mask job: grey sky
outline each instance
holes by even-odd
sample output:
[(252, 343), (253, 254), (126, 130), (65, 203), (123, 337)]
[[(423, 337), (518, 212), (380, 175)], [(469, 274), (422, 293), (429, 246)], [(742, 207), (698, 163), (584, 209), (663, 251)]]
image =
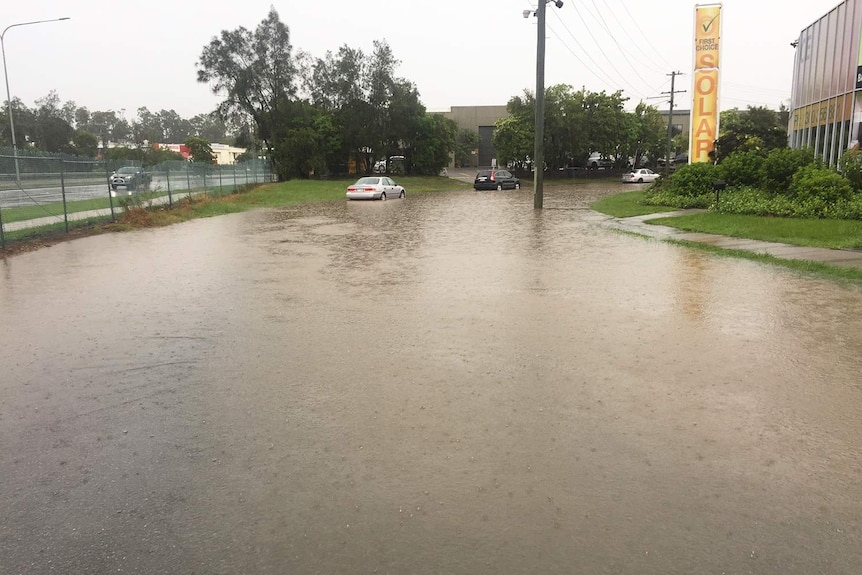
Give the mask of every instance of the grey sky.
[[(13, 28), (4, 36), (11, 93), (29, 106), (53, 89), (63, 101), (71, 100), (92, 110), (123, 110), (130, 120), (138, 108), (173, 109), (185, 118), (213, 110), (218, 100), (205, 85), (196, 83), (195, 65), (205, 44), (222, 30), (243, 26), (254, 29), (273, 5), (289, 28), (293, 46), (319, 58), (344, 44), (370, 51), (374, 38), (386, 39), (401, 63), (397, 73), (416, 83), (425, 106), (433, 111), (466, 105), (503, 105), (512, 97), (536, 86), (536, 18), (523, 19), (522, 12), (536, 5), (526, 0), (314, 0), (218, 2), (197, 0), (133, 2), (121, 0), (4, 0), (0, 9), (0, 30), (13, 23), (69, 16), (72, 20)], [(622, 89), (633, 104), (669, 90), (669, 73), (675, 69), (687, 74), (677, 79), (677, 89), (685, 89), (680, 107), (689, 108), (695, 2), (679, 0), (566, 0), (562, 9), (548, 5), (546, 85), (564, 83), (594, 91)], [(794, 51), (789, 45), (805, 27), (835, 6), (837, 0), (728, 0), (723, 3), (721, 109), (765, 104), (773, 108), (789, 98)], [(661, 99), (647, 101), (666, 108)]]

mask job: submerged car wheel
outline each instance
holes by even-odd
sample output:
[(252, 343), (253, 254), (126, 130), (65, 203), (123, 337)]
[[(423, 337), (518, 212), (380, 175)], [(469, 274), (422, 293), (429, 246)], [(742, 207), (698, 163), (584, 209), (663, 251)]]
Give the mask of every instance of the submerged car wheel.
[(515, 188), (516, 190), (520, 190), (521, 187), (519, 182), (515, 184)]
[(402, 199), (404, 199), (406, 197), (406, 193), (403, 189), (400, 193), (399, 197)]
[(385, 191), (383, 194), (382, 192), (380, 199), (381, 201), (385, 201), (387, 199), (386, 196)]
[(503, 188), (502, 184), (498, 184), (496, 189), (499, 191), (503, 190)]

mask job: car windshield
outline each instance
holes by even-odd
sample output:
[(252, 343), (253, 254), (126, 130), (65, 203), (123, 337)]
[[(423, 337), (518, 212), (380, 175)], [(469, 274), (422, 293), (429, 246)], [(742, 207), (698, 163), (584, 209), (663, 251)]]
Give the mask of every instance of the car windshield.
[(372, 177), (363, 177), (358, 180), (355, 185), (375, 185), (380, 182), (380, 178)]
[(117, 173), (122, 174), (134, 174), (137, 170), (137, 168), (133, 167), (121, 167), (117, 172)]

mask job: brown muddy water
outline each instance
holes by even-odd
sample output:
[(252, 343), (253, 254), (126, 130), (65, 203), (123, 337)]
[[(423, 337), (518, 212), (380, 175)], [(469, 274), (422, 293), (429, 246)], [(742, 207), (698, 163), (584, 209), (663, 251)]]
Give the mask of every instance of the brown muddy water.
[(535, 212), (530, 191), (441, 193), (376, 203), (332, 203), (219, 217), (161, 229), (83, 239), (0, 261), (0, 571), (4, 574), (558, 573), (609, 574), (857, 574), (862, 572), (862, 288), (613, 232), (586, 207), (609, 188), (601, 185), (546, 190), (545, 211)]

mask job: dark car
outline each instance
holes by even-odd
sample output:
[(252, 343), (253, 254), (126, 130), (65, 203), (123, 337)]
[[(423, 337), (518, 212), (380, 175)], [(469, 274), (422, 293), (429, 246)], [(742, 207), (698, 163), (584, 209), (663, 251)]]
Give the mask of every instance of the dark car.
[(138, 167), (130, 166), (120, 168), (110, 176), (109, 181), (112, 190), (115, 192), (121, 187), (125, 188), (128, 193), (135, 191), (146, 190), (151, 182), (151, 175)]
[(474, 190), (492, 190), (515, 189), (520, 189), (520, 180), (508, 171), (495, 169), (489, 169), (485, 170), (480, 170), (477, 174), (474, 181)]

